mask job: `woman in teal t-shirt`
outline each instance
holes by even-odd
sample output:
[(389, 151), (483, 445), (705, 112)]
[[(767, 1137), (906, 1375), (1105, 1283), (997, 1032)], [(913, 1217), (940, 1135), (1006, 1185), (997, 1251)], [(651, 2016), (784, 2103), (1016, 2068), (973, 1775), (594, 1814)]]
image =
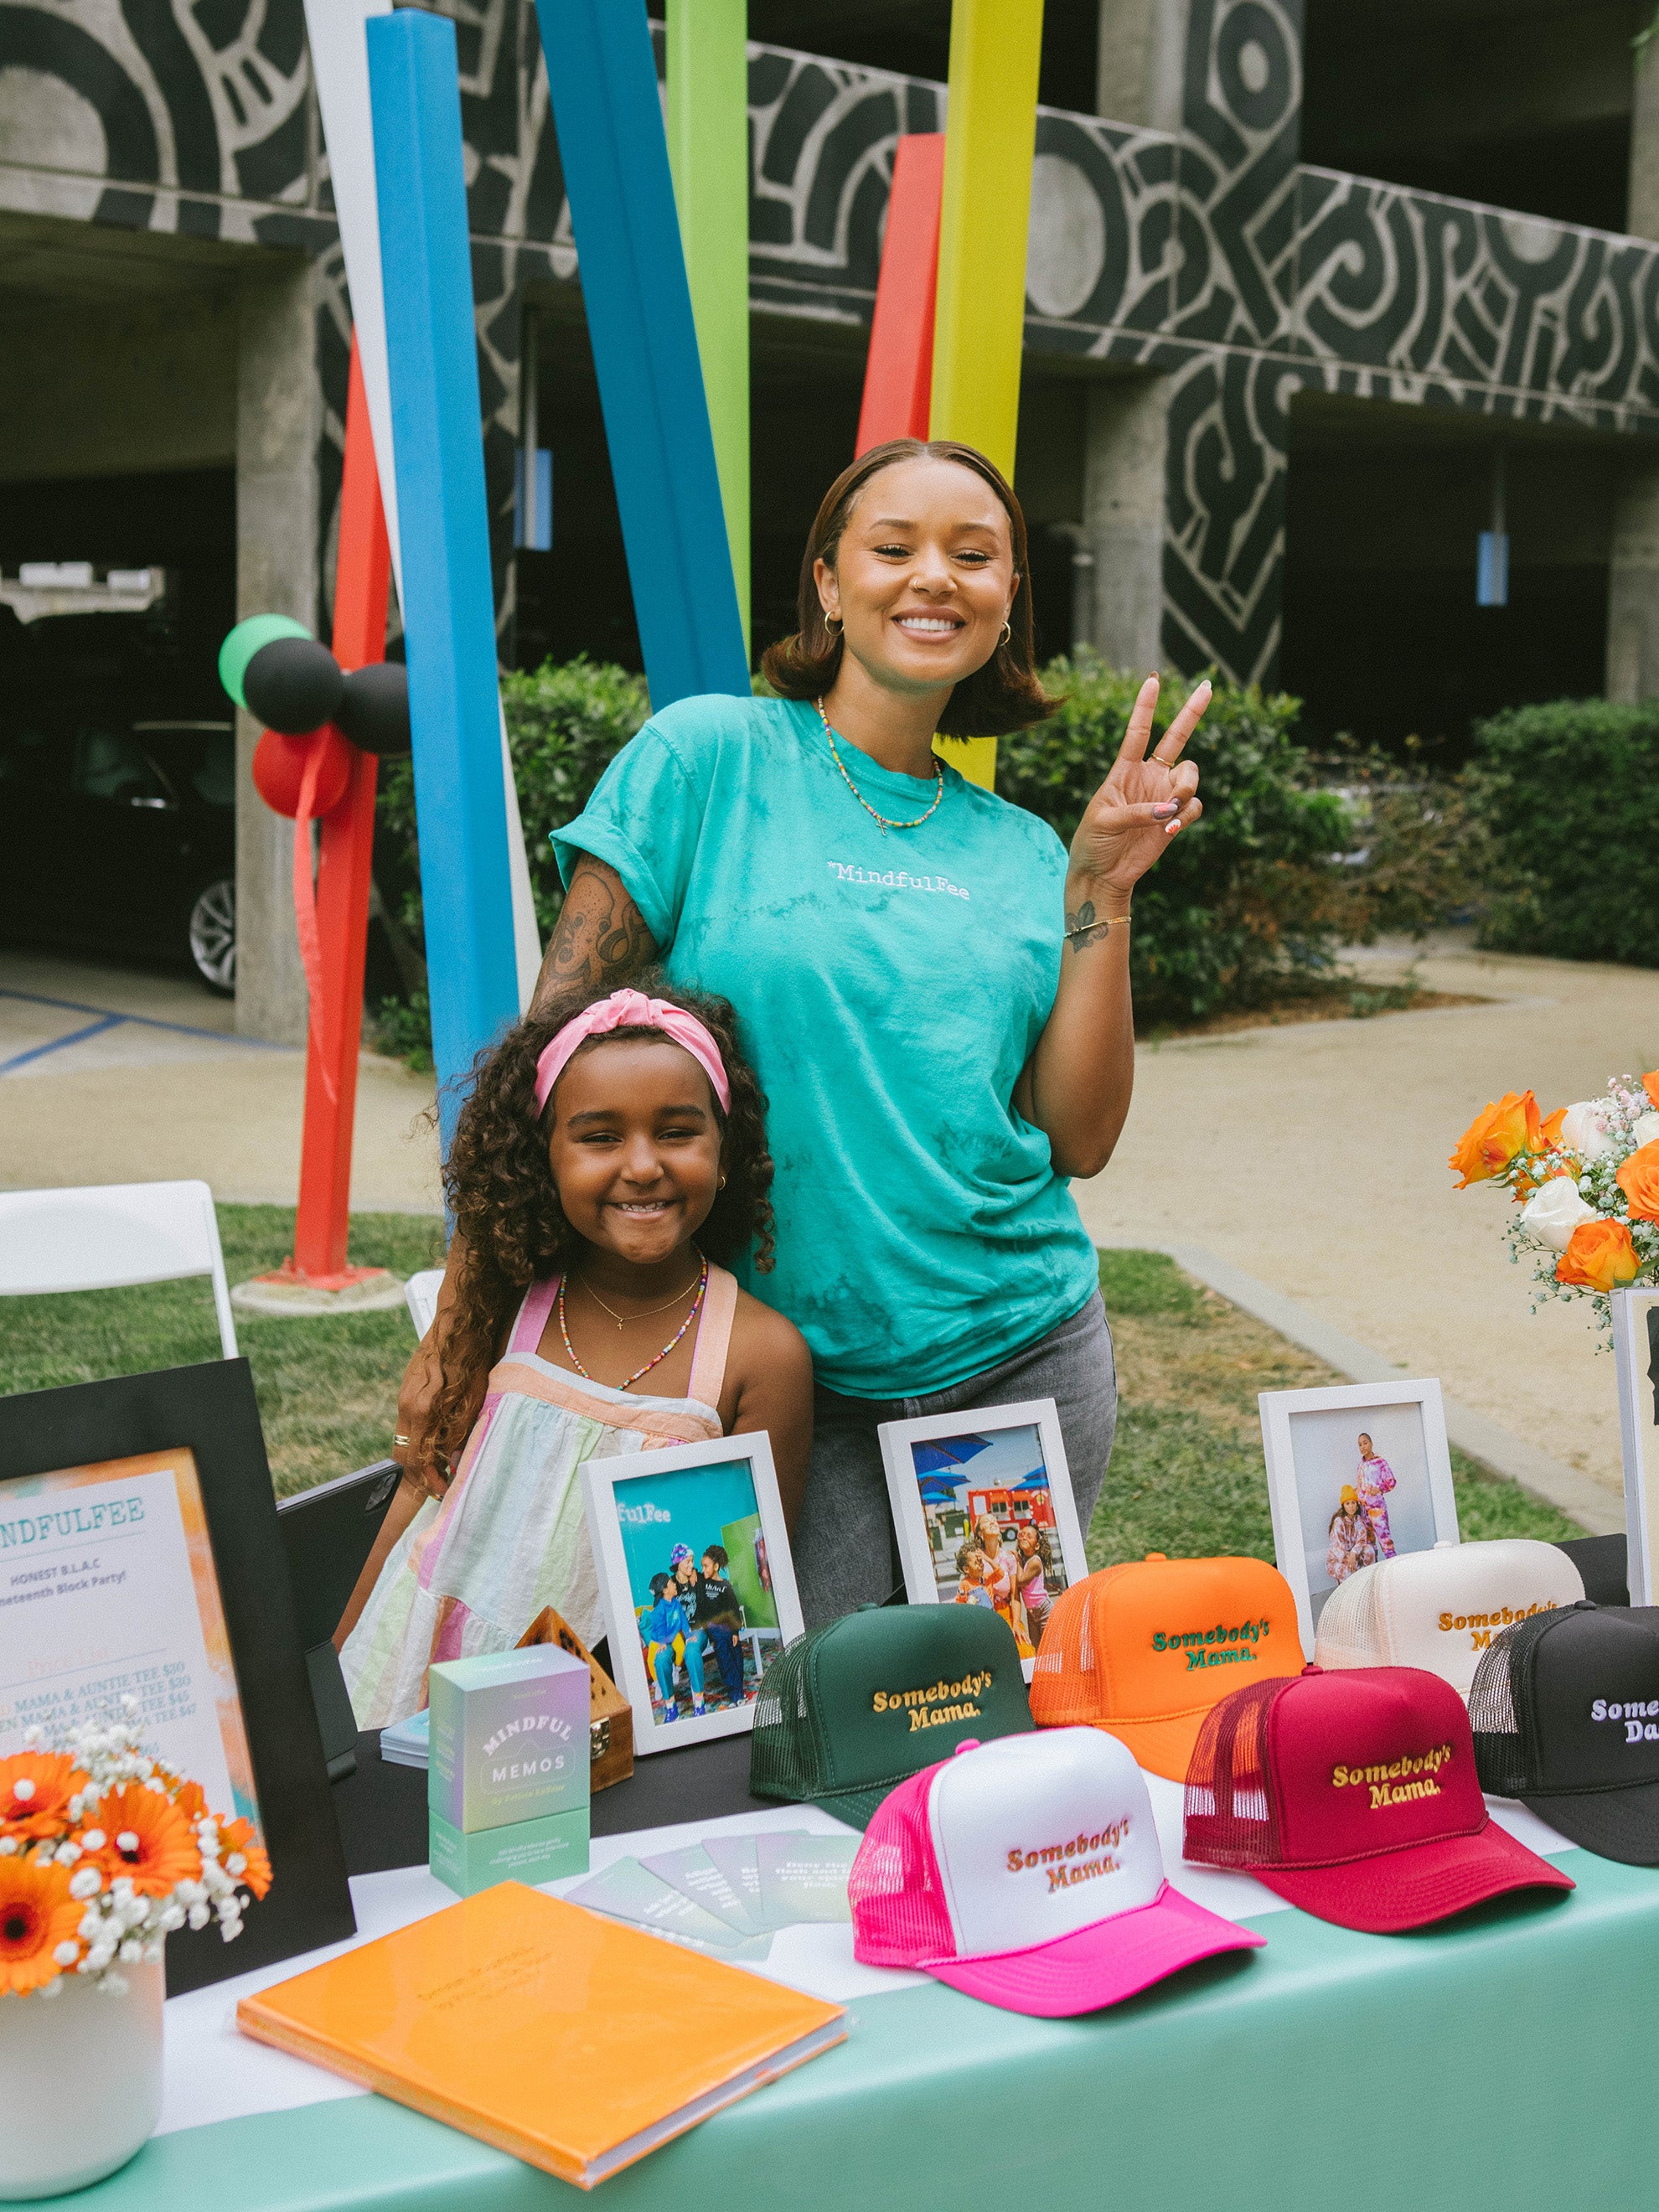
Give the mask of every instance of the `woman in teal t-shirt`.
[[(1176, 759), (1208, 700), (1201, 685), (1148, 757), (1157, 680), (1143, 686), (1121, 753), (1067, 851), (1051, 829), (935, 758), (933, 736), (991, 736), (1034, 724), (1052, 710), (1036, 676), (1025, 530), (1017, 499), (991, 462), (967, 447), (900, 440), (861, 456), (825, 495), (802, 565), (798, 633), (763, 657), (775, 699), (695, 696), (657, 714), (613, 761), (579, 818), (553, 836), (568, 892), (538, 993), (629, 979), (654, 957), (675, 981), (729, 997), (769, 1103), (777, 1263), (762, 1293), (799, 1328), (813, 1352), (817, 1381), (813, 1458), (792, 1550), (808, 1626), (891, 1593), (900, 1580), (877, 1431), (880, 1421), (1049, 1396), (1058, 1404), (1080, 1523), (1086, 1528), (1111, 1452), (1116, 1388), (1093, 1249), (1065, 1179), (1097, 1173), (1109, 1159), (1130, 1104), (1133, 1049), (1127, 941), (1132, 890), (1171, 837), (1199, 815), (1196, 768)], [(426, 1364), (417, 1354), (399, 1405), (408, 1463), (420, 1466)]]

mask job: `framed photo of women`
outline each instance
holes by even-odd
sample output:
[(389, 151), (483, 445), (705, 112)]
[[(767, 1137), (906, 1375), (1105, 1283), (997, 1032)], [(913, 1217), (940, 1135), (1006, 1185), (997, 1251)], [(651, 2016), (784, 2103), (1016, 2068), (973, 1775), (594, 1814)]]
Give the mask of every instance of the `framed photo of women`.
[(1277, 1566), (1296, 1595), (1304, 1650), (1312, 1651), (1319, 1615), (1331, 1593), (1358, 1570), (1379, 1559), (1460, 1540), (1439, 1381), (1423, 1379), (1259, 1394), (1259, 1404)]
[(761, 1681), (782, 1648), (805, 1631), (769, 1437), (759, 1432), (586, 1462), (580, 1468), (585, 1506), (615, 1678), (634, 1711), (634, 1750), (641, 1755), (749, 1730)]
[(1016, 1637), (1028, 1681), (1054, 1598), (1088, 1572), (1054, 1401), (1043, 1400), (882, 1424), (879, 1434), (908, 1598), (910, 1603), (970, 1603), (989, 1607), (1004, 1617)]
[(1611, 1293), (1611, 1307), (1626, 1496), (1626, 1568), (1629, 1600), (1632, 1605), (1652, 1605), (1659, 1582), (1653, 1554), (1654, 1538), (1659, 1535), (1659, 1291), (1620, 1289)]

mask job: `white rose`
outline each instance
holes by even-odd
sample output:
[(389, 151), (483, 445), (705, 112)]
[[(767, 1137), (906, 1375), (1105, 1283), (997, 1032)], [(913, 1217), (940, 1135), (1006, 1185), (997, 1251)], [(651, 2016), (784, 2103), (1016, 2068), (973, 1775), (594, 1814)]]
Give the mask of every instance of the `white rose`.
[(1632, 1133), (1634, 1144), (1639, 1147), (1659, 1139), (1659, 1111), (1650, 1110), (1638, 1116), (1632, 1125)]
[(1578, 1102), (1566, 1109), (1561, 1124), (1559, 1141), (1563, 1147), (1586, 1162), (1604, 1157), (1613, 1151), (1613, 1144), (1600, 1124), (1600, 1102)]
[(1595, 1211), (1579, 1197), (1575, 1180), (1570, 1176), (1557, 1176), (1540, 1185), (1525, 1204), (1521, 1217), (1523, 1227), (1559, 1253), (1565, 1253), (1575, 1228), (1598, 1217)]

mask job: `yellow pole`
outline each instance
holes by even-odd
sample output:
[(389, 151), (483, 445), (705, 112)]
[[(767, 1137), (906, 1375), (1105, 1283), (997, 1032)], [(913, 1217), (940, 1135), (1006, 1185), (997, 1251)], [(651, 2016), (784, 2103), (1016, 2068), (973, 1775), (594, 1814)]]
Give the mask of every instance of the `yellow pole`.
[[(972, 444), (993, 459), (1012, 483), (1015, 462), (1042, 0), (953, 0), (929, 434)], [(990, 787), (994, 782), (995, 738), (944, 739), (947, 757), (969, 779)]]

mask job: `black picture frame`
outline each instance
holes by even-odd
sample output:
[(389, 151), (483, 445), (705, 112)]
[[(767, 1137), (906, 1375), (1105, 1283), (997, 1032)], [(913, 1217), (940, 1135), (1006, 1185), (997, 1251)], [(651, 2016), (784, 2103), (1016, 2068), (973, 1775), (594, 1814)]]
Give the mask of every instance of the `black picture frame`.
[(190, 1449), (197, 1468), (273, 1881), (268, 1897), (249, 1908), (240, 1938), (226, 1945), (214, 1928), (173, 1934), (166, 1947), (167, 1995), (178, 1995), (349, 1938), (356, 1931), (347, 1871), (297, 1626), (252, 1375), (246, 1359), (238, 1358), (0, 1398), (0, 1481), (173, 1449)]

